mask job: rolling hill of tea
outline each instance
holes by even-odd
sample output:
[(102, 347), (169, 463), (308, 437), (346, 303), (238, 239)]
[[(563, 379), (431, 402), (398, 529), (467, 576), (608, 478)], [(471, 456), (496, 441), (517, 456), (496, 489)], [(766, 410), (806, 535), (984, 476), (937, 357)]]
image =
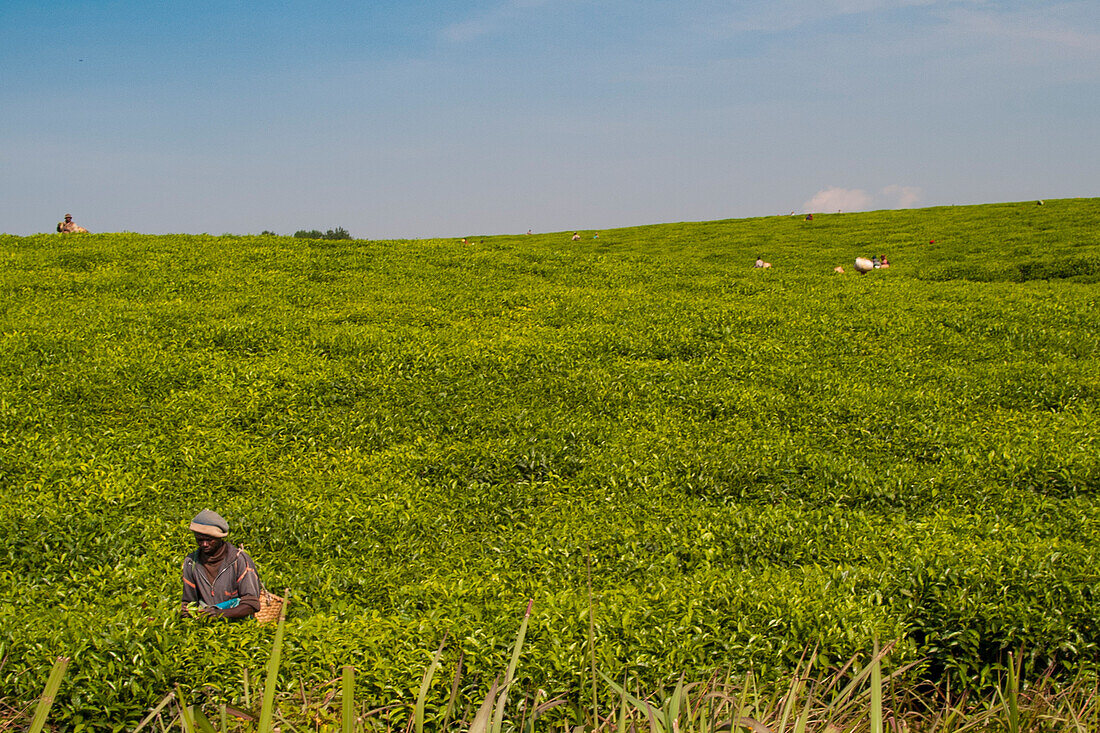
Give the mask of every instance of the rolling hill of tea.
[[(258, 675), (271, 646), (272, 628), (179, 620), (180, 561), (194, 546), (186, 524), (203, 507), (223, 513), (271, 590), (291, 589), (282, 684), (323, 684), (354, 664), (361, 698), (383, 704), (414, 699), (430, 655), (446, 634), (445, 664), (463, 663), (463, 699), (476, 699), (503, 668), (527, 601), (534, 601), (517, 684), (578, 696), (590, 667), (589, 620), (594, 617), (595, 666), (614, 679), (659, 680), (717, 669), (779, 676), (815, 647), (825, 663), (897, 639), (891, 664), (924, 659), (916, 674), (969, 686), (991, 678), (1014, 650), (1034, 675), (1054, 661), (1063, 675), (1100, 663), (1100, 198), (947, 208), (658, 225), (608, 231), (438, 240), (340, 242), (279, 237), (112, 234), (0, 237), (0, 698), (26, 702), (38, 696), (54, 656), (73, 659), (53, 714), (68, 728), (132, 724), (178, 682), (183, 689), (239, 687), (245, 668)], [(853, 260), (886, 253), (891, 267), (858, 275)], [(443, 674), (428, 698), (430, 711), (446, 704), (450, 684)]]

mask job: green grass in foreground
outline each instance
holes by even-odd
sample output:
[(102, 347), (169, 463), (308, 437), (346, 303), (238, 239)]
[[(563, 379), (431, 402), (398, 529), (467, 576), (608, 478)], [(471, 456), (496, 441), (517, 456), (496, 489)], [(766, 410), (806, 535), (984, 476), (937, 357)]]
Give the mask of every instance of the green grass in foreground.
[[(1020, 652), (1023, 677), (1035, 681), (1052, 663), (1063, 682), (1098, 661), (1097, 357), (1100, 200), (1088, 199), (816, 217), (813, 223), (785, 217), (623, 229), (571, 244), (568, 234), (399, 242), (332, 242), (263, 237), (105, 235), (0, 237), (0, 534), (0, 695), (21, 705), (38, 697), (55, 657), (72, 658), (52, 714), (65, 729), (133, 724), (178, 683), (186, 696), (203, 683), (229, 691), (267, 658), (272, 632), (252, 625), (212, 628), (175, 619), (180, 558), (190, 548), (185, 522), (205, 505), (225, 513), (271, 587), (292, 587), (296, 600), (283, 654), (280, 694), (317, 687), (354, 665), (357, 702), (411, 711), (429, 650), (447, 633), (442, 664), (464, 663), (458, 698), (481, 701), (505, 665), (517, 606), (536, 599), (516, 687), (583, 702), (587, 669), (652, 690), (680, 676), (701, 681), (720, 668), (738, 680), (750, 668), (762, 685), (789, 679), (809, 648), (823, 671), (871, 651), (870, 639), (898, 639), (889, 659), (919, 679), (981, 689), (1004, 677), (1009, 651)], [(862, 277), (831, 269), (885, 251), (893, 267)], [(430, 716), (445, 709), (450, 692), (438, 684), (424, 702)], [(766, 272), (749, 267), (758, 254), (775, 265)]]
[[(703, 682), (686, 683), (682, 676), (672, 689), (643, 695), (601, 673), (602, 685), (610, 689), (601, 700), (593, 668), (591, 706), (548, 697), (543, 689), (532, 694), (512, 689), (531, 611), (529, 604), (503, 677), (496, 677), (481, 705), (456, 708), (462, 673), (461, 662), (455, 670), (447, 706), (441, 717), (425, 717), (425, 701), (439, 668), (446, 638), (433, 657), (421, 681), (415, 705), (408, 711), (401, 703), (369, 709), (355, 700), (355, 668), (344, 665), (339, 678), (308, 691), (303, 683), (296, 692), (277, 697), (275, 691), (284, 635), (285, 616), (280, 618), (262, 689), (251, 691), (247, 672), (243, 681), (244, 694), (215, 706), (196, 704), (176, 685), (132, 730), (169, 730), (178, 724), (183, 733), (216, 731), (267, 732), (276, 730), (359, 731), (465, 731), (472, 733), (543, 730), (576, 733), (587, 731), (687, 732), (749, 731), (753, 733), (881, 733), (886, 730), (955, 733), (966, 731), (1092, 731), (1100, 722), (1096, 682), (1079, 678), (1067, 684), (1045, 675), (1033, 685), (1020, 687), (1020, 662), (1010, 654), (1005, 672), (984, 697), (952, 697), (950, 686), (897, 687), (908, 668), (884, 675), (883, 666), (891, 648), (876, 649), (868, 659), (852, 658), (839, 669), (816, 672), (817, 654), (803, 655), (789, 679), (761, 685), (751, 673), (736, 681), (716, 673)], [(43, 728), (69, 659), (57, 659), (28, 731), (37, 733)], [(3, 726), (17, 725), (28, 711), (13, 711)]]

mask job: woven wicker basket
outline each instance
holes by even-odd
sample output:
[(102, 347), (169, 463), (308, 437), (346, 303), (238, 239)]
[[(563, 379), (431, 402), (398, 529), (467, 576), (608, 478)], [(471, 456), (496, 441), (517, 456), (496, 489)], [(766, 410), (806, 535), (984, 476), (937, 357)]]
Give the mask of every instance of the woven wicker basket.
[(284, 598), (269, 592), (266, 588), (261, 585), (260, 599), (260, 609), (254, 616), (257, 623), (263, 624), (277, 621), (284, 605)]

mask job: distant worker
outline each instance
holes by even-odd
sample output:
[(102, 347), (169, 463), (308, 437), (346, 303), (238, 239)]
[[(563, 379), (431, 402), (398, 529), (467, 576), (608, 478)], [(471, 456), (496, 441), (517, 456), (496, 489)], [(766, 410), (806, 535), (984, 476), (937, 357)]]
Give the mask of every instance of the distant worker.
[(594, 234), (593, 239), (599, 239), (599, 234), (598, 232)]
[(754, 268), (760, 268), (764, 267), (764, 261), (759, 257), (755, 259)]
[[(249, 555), (226, 541), (229, 530), (228, 522), (212, 510), (203, 510), (191, 521), (189, 528), (194, 534), (197, 550), (184, 558), (182, 569), (183, 586), (181, 616), (214, 619), (238, 620), (250, 617), (259, 611), (261, 587), (254, 562)], [(197, 609), (188, 608), (193, 604), (199, 605)]]
[(57, 232), (62, 233), (87, 233), (88, 230), (75, 224), (72, 220), (72, 215), (68, 213), (64, 215), (64, 221), (57, 224)]
[(578, 232), (574, 232), (573, 236), (572, 237), (572, 241), (579, 241), (581, 238)]
[(873, 269), (880, 269), (881, 265), (878, 255), (873, 255), (872, 259)]
[(806, 221), (813, 221), (813, 215), (812, 213), (808, 213), (805, 218)]
[(880, 257), (880, 269), (885, 269), (889, 268), (889, 265), (887, 257), (884, 253)]

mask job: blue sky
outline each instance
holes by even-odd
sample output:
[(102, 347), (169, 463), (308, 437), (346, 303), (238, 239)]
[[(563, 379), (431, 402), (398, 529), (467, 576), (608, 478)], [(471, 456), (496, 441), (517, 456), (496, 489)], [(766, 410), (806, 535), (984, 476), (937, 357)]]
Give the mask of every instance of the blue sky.
[(632, 0), (490, 0), (475, 2), (172, 2), (6, 0), (0, 7), (0, 233), (50, 232), (66, 211), (91, 231), (253, 233), (342, 226), (360, 238), (412, 238), (585, 229), (819, 211), (858, 210), (1100, 195), (1100, 2), (1006, 2), (978, 0)]

